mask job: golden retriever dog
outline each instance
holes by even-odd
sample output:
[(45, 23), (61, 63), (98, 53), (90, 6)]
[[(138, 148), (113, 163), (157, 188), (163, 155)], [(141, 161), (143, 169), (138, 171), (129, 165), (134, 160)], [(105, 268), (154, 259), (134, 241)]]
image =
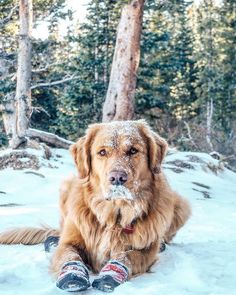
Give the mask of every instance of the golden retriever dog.
[[(59, 242), (51, 261), (51, 271), (55, 276), (57, 286), (63, 290), (72, 291), (79, 291), (87, 289), (90, 285), (89, 276), (89, 270), (99, 274), (98, 278), (93, 281), (93, 287), (106, 292), (110, 291), (133, 276), (147, 272), (156, 261), (162, 242), (169, 243), (181, 227), (185, 224), (191, 213), (188, 202), (171, 189), (161, 169), (161, 165), (166, 154), (168, 146), (165, 140), (151, 130), (145, 121), (125, 121), (96, 124), (90, 126), (84, 136), (71, 146), (70, 150), (79, 174), (63, 181), (60, 191), (60, 200), (61, 220), (59, 233), (60, 237)], [(44, 229), (27, 229), (15, 230), (0, 234), (0, 243), (17, 243), (32, 244), (42, 242), (51, 234), (56, 234), (56, 230)]]

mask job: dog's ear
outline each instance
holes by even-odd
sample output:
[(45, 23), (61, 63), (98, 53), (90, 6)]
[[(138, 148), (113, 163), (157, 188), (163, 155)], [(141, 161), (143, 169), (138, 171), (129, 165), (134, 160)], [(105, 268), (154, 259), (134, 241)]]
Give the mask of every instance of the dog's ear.
[(156, 133), (152, 131), (145, 121), (140, 120), (139, 124), (141, 133), (142, 133), (146, 140), (148, 151), (149, 164), (151, 171), (155, 174), (160, 173), (161, 169), (161, 165), (163, 161), (168, 149), (168, 145), (165, 139), (164, 139)]
[(76, 143), (70, 146), (70, 151), (71, 153), (77, 168), (79, 176), (79, 178), (84, 179), (88, 181), (91, 170), (91, 148), (92, 142), (97, 131), (95, 127), (90, 127), (87, 131), (86, 135), (80, 138), (79, 139)]
[(166, 141), (166, 140), (161, 137), (156, 133), (152, 131), (150, 131), (151, 135), (149, 139), (149, 156), (150, 166), (154, 174), (160, 173), (161, 167), (161, 165), (168, 150), (168, 145)]
[(90, 161), (89, 156), (85, 149), (85, 145), (86, 137), (87, 136), (82, 137), (74, 144), (70, 146), (70, 151), (76, 165), (78, 171), (79, 177), (79, 178), (83, 179), (87, 177), (88, 177), (90, 170)]

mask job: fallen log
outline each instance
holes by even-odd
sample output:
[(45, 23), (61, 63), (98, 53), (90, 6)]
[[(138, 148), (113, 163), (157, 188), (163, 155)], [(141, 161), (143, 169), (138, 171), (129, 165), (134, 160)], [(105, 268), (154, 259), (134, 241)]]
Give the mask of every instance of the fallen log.
[(70, 145), (74, 143), (74, 142), (67, 140), (56, 135), (51, 133), (35, 129), (29, 128), (26, 133), (26, 134), (29, 138), (38, 139), (43, 142), (49, 145), (54, 147), (68, 149)]

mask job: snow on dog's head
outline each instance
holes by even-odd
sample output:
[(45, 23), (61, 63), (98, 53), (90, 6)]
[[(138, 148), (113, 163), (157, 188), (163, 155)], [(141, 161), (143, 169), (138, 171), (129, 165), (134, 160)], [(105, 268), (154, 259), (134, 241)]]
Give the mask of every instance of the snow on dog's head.
[(161, 164), (167, 150), (167, 144), (165, 140), (151, 130), (147, 123), (142, 120), (137, 121), (117, 121), (109, 123), (94, 124), (89, 127), (84, 137), (80, 138), (76, 144), (72, 145), (71, 152), (74, 158), (81, 179), (93, 186), (94, 195), (105, 200), (114, 200), (118, 199), (133, 200), (137, 198), (142, 198), (142, 192), (150, 187), (154, 174), (159, 173)]

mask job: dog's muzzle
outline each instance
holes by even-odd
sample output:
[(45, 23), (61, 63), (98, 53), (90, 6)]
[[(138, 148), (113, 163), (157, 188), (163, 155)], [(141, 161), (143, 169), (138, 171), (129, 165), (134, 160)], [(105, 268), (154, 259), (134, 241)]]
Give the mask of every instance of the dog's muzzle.
[(121, 185), (122, 185), (128, 180), (128, 176), (126, 172), (121, 170), (114, 170), (110, 172), (108, 176), (108, 179), (111, 184), (116, 186)]
[(112, 185), (109, 190), (108, 193), (105, 194), (105, 199), (108, 200), (115, 200), (119, 199), (132, 200), (134, 199), (134, 197), (130, 190), (124, 186), (122, 185)]

